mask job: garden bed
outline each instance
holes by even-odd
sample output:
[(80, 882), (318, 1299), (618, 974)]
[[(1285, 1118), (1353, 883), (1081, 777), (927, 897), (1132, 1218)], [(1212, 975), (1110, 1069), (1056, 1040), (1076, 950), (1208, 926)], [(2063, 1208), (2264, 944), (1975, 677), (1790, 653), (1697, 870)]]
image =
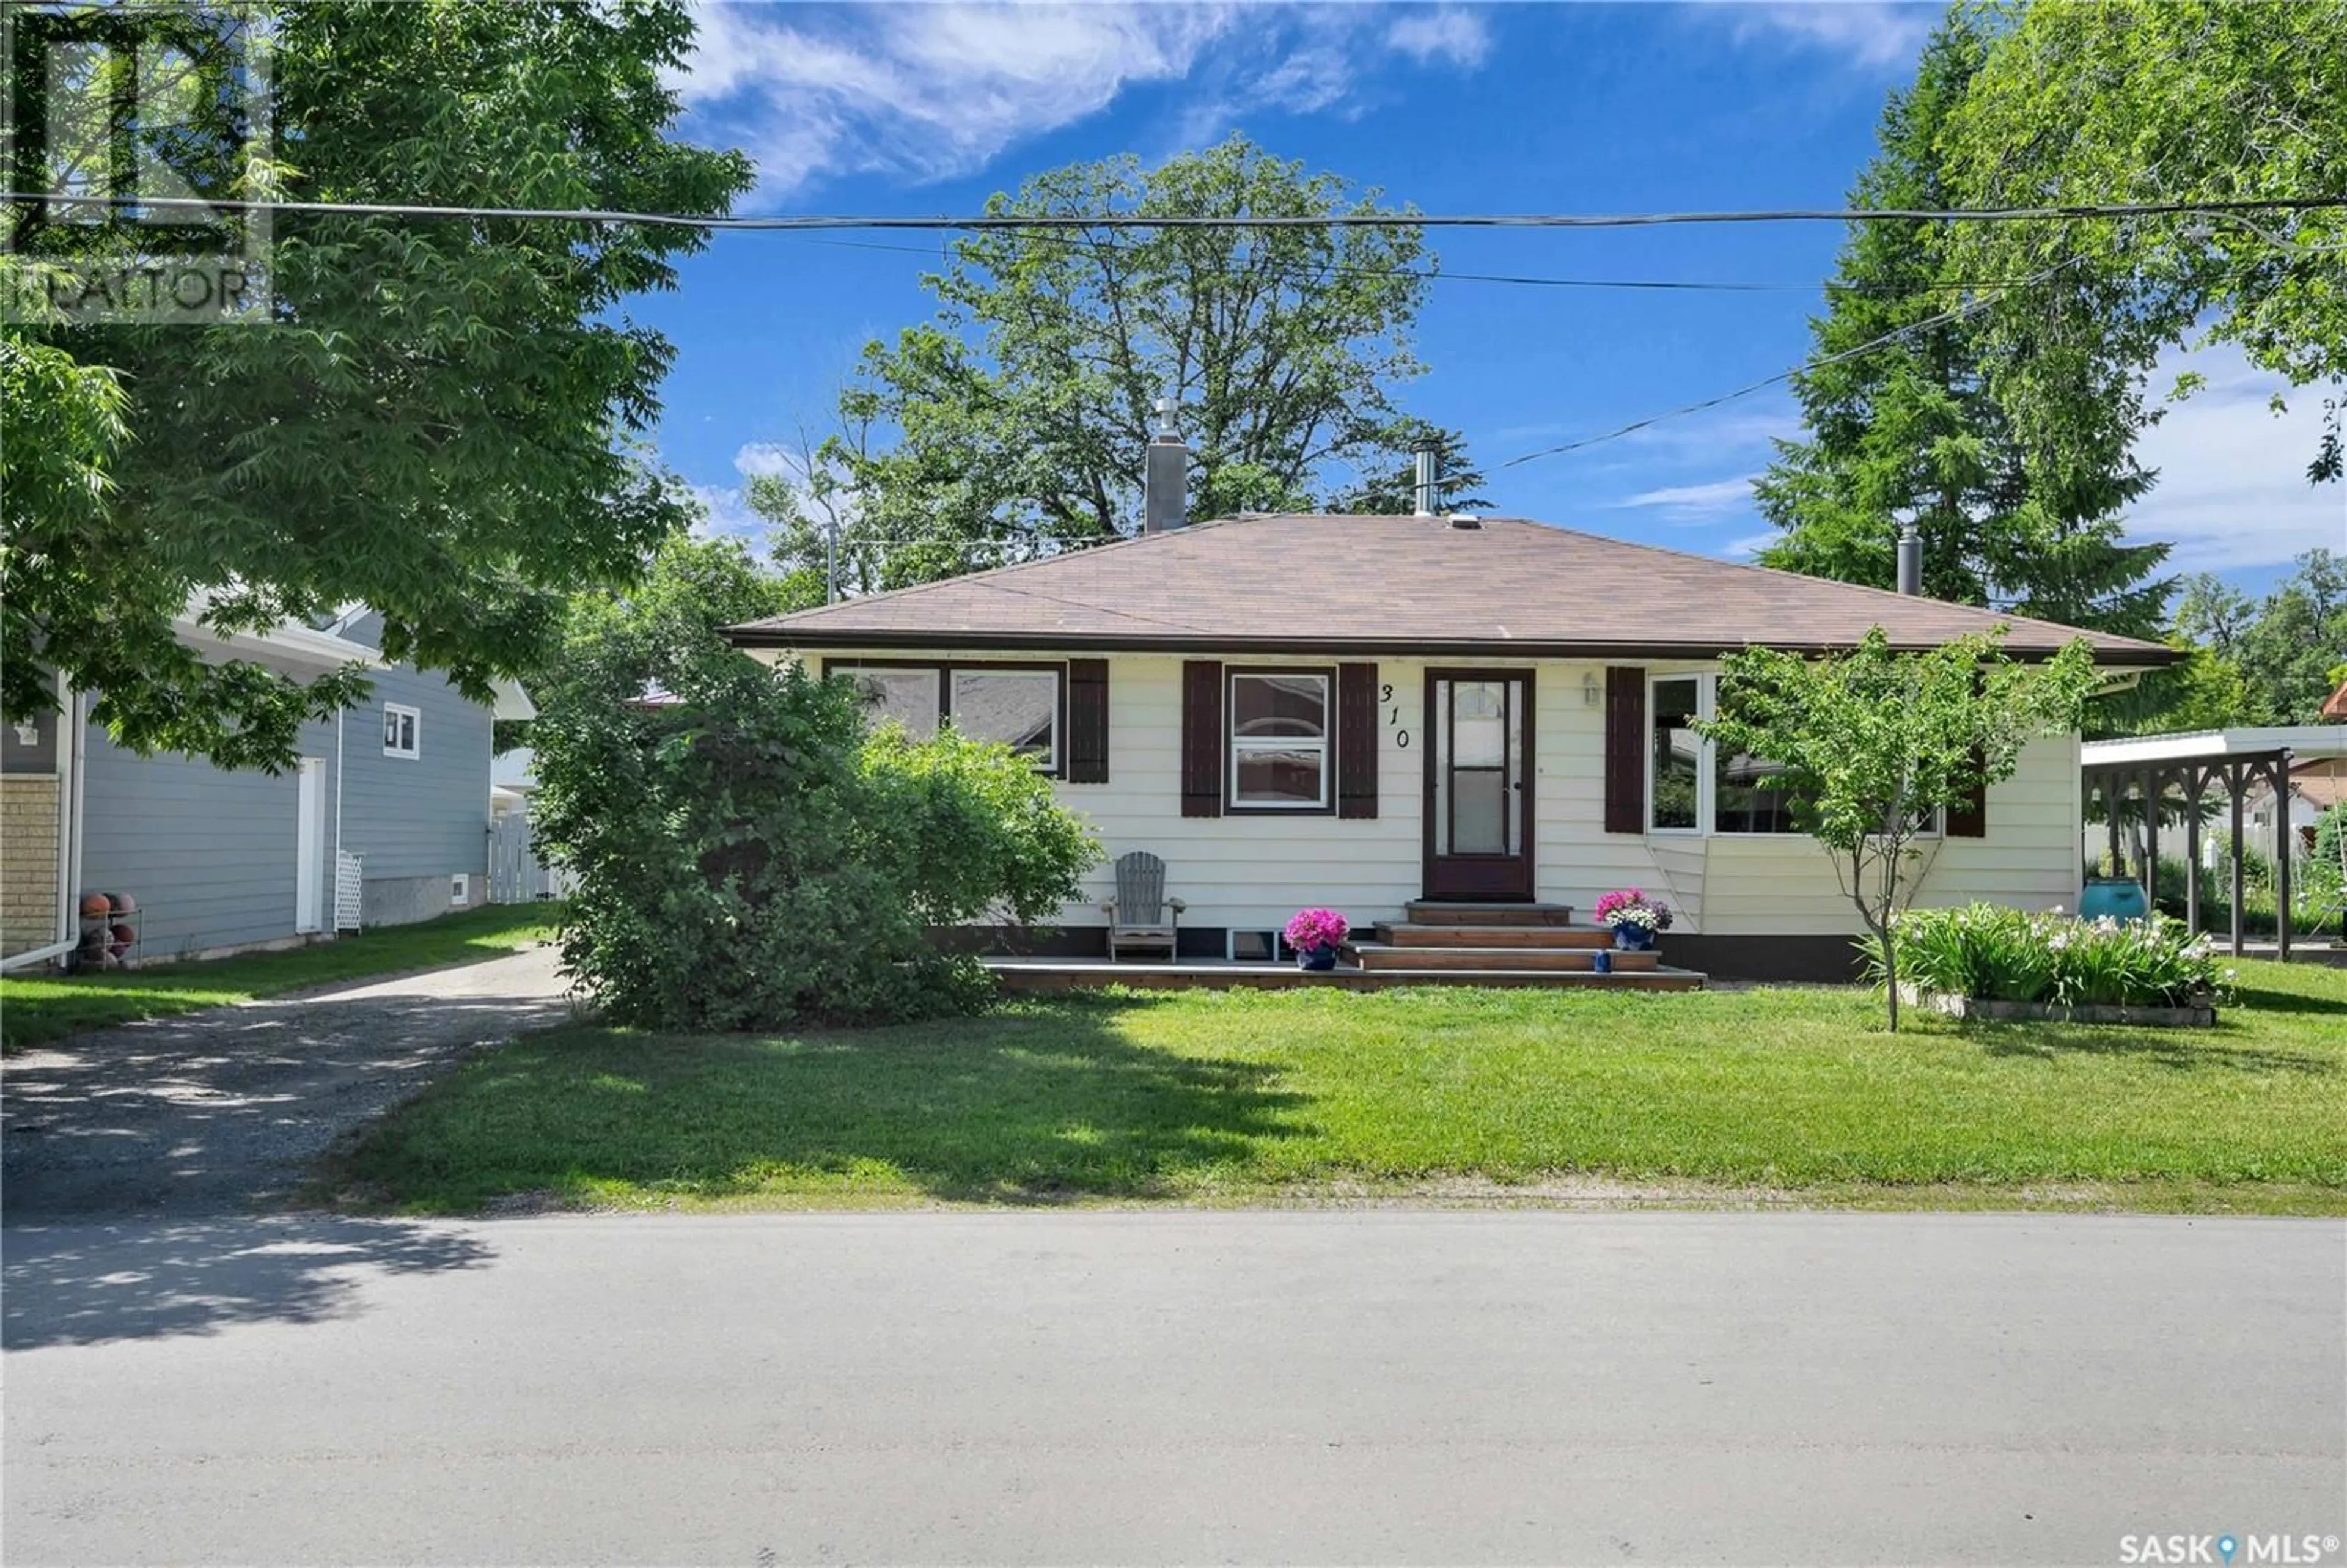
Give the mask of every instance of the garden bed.
[(1901, 988), (1906, 1001), (1953, 1018), (1993, 1022), (2035, 1020), (2102, 1025), (2136, 1025), (2168, 1028), (2213, 1028), (2219, 1020), (2214, 1004), (2180, 1006), (2083, 1005), (1986, 999), (1950, 993)]

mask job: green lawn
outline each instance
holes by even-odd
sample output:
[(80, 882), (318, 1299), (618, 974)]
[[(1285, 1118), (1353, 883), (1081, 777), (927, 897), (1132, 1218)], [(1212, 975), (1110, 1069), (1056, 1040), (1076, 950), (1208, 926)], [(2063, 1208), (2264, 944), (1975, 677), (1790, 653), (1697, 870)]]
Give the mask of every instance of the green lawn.
[(1922, 1021), (1896, 1038), (1881, 1031), (1879, 1004), (1858, 990), (1786, 989), (1665, 995), (1469, 990), (1149, 993), (1007, 1003), (981, 1019), (876, 1030), (712, 1038), (571, 1027), (528, 1037), (476, 1062), (381, 1123), (329, 1173), (324, 1189), (343, 1204), (420, 1212), (468, 1212), (502, 1198), (577, 1204), (764, 1206), (1094, 1201), (1309, 1202), (1333, 1194), (1538, 1195), (1589, 1175), (1662, 1183), (1667, 1197), (1961, 1206), (2031, 1204), (2347, 1213), (2347, 970), (2245, 964), (2241, 1002), (2215, 1030)]
[(553, 935), (556, 905), (495, 906), (296, 948), (212, 961), (81, 974), (64, 978), (0, 978), (0, 1037), (11, 1051), (82, 1030), (262, 998), (330, 983), (453, 965), (507, 955)]

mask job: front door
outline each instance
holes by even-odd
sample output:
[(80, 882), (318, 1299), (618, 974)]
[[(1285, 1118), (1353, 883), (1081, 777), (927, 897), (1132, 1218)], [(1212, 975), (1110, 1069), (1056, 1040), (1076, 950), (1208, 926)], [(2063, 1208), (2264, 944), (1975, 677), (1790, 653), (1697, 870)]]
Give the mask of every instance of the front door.
[(1425, 892), (1430, 899), (1529, 900), (1532, 894), (1532, 679), (1530, 671), (1431, 670), (1426, 678)]

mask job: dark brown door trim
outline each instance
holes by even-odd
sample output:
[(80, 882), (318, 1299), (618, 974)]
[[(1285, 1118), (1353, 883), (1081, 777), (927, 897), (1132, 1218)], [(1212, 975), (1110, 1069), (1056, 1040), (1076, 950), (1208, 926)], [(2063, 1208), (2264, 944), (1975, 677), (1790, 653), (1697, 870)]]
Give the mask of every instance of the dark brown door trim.
[[(1421, 727), (1425, 736), (1422, 789), (1422, 896), (1430, 900), (1529, 900), (1533, 897), (1534, 875), (1536, 744), (1534, 671), (1529, 668), (1430, 667), (1425, 672)], [(1519, 774), (1512, 808), (1518, 814), (1516, 855), (1436, 855), (1437, 772), (1454, 753), (1448, 742), (1451, 714), (1436, 710), (1438, 682), (1461, 680), (1509, 682), (1508, 702), (1522, 703), (1521, 753), (1517, 760)]]

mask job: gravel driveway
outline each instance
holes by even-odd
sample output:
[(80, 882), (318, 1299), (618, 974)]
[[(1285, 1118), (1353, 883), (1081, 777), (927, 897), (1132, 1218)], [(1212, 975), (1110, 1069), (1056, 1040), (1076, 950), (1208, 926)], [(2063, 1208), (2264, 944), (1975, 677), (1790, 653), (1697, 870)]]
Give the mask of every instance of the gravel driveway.
[(345, 1131), (417, 1091), (477, 1047), (566, 1020), (571, 1011), (550, 946), (486, 962), (94, 1031), (9, 1059), (0, 1071), (0, 1214), (11, 1224), (123, 1216), (186, 1217), (237, 1212), (282, 1201), (300, 1180), (302, 1167)]

